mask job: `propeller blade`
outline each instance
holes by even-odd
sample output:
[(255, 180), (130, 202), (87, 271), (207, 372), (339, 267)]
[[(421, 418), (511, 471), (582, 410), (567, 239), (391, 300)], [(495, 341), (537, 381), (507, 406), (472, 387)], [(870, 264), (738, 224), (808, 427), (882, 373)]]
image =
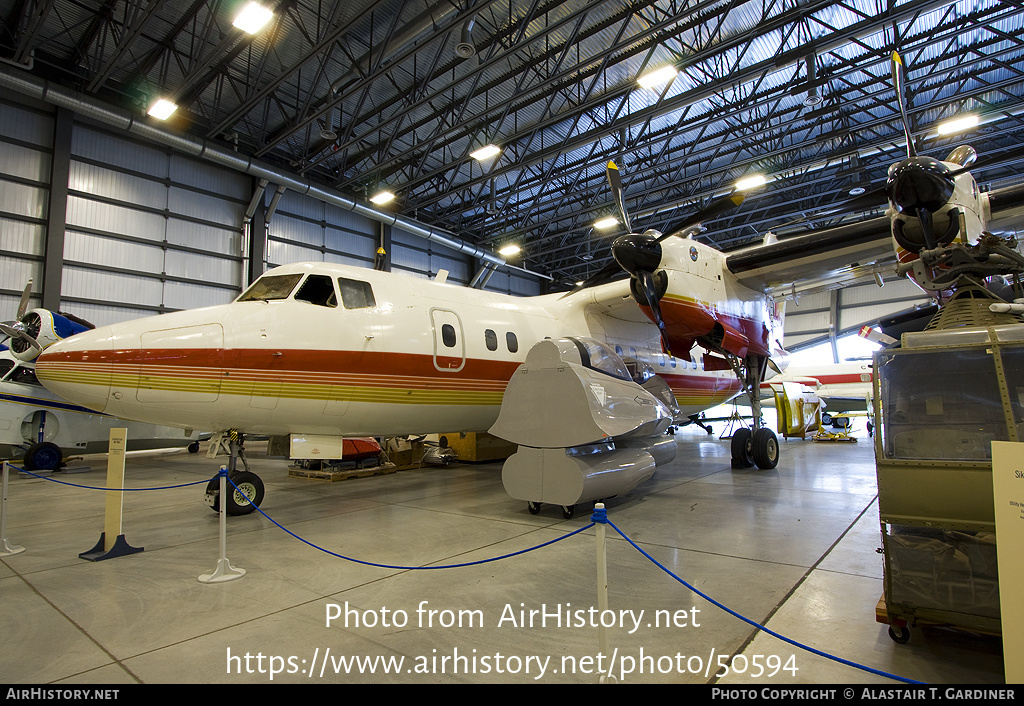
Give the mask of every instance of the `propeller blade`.
[(922, 228), (925, 244), (928, 249), (934, 249), (936, 245), (933, 229), (933, 221), (931, 212), (925, 208), (919, 208), (917, 214)]
[(904, 75), (903, 77), (904, 66), (901, 58), (897, 51), (893, 51), (892, 56), (892, 75), (906, 140), (908, 157), (915, 157), (916, 153), (910, 131), (905, 102), (904, 89)]
[(584, 289), (611, 281), (618, 275), (626, 274), (613, 258), (599, 271), (589, 277), (580, 284), (575, 286), (563, 296), (568, 296)]
[(712, 202), (709, 206), (692, 214), (681, 222), (674, 224), (654, 242), (660, 242), (671, 236), (680, 235), (703, 222), (742, 205), (745, 197), (742, 193), (734, 193)]
[(666, 332), (666, 326), (662, 317), (660, 306), (654, 281), (653, 272), (641, 271), (636, 273), (638, 283), (651, 309), (660, 332), (663, 346), (666, 353), (670, 352)]
[(35, 338), (30, 335), (23, 330), (7, 324), (0, 324), (0, 333), (4, 334), (10, 338), (12, 343), (12, 350), (15, 341), (22, 341), (29, 347), (41, 352), (42, 348), (38, 343)]
[(606, 167), (606, 176), (625, 228), (628, 233), (632, 232), (630, 221), (626, 210), (620, 174), (618, 168), (613, 161), (609, 161)]
[(27, 311), (32, 288), (33, 280), (29, 279), (24, 289), (18, 306), (16, 319), (20, 320)]

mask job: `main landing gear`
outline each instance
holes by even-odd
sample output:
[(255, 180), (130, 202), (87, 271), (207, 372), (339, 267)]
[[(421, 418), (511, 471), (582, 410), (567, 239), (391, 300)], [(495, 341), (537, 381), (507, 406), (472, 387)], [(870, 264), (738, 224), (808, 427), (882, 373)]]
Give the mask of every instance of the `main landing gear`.
[(759, 388), (768, 362), (766, 357), (749, 356), (740, 364), (736, 359), (730, 358), (736, 372), (751, 403), (753, 424), (753, 429), (742, 427), (733, 434), (731, 444), (732, 468), (749, 468), (755, 465), (760, 469), (766, 470), (776, 468), (779, 462), (780, 450), (776, 435), (770, 428), (762, 426)]
[[(230, 515), (242, 515), (251, 513), (261, 504), (265, 491), (263, 482), (259, 476), (249, 470), (244, 454), (244, 439), (241, 433), (233, 431), (227, 434), (227, 442), (229, 450), (227, 496), (226, 512)], [(220, 482), (218, 474), (211, 479), (206, 490), (206, 500), (215, 512), (220, 512)], [(239, 458), (246, 470), (239, 472), (236, 468)], [(224, 443), (225, 439), (215, 440), (213, 445)]]

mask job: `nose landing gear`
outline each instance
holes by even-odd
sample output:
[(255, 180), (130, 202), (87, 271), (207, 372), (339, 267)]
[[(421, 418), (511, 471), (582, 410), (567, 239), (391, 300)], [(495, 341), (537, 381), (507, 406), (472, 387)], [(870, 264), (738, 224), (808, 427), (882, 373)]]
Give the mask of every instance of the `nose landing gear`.
[[(233, 431), (228, 433), (229, 460), (227, 464), (229, 485), (227, 492), (226, 510), (229, 515), (244, 515), (253, 512), (261, 503), (264, 497), (265, 489), (262, 479), (250, 471), (244, 455), (244, 439), (242, 434)], [(206, 487), (206, 501), (216, 513), (220, 511), (220, 487), (219, 474), (213, 477)], [(240, 472), (235, 467), (240, 458), (246, 470)], [(214, 439), (214, 448), (224, 441)]]

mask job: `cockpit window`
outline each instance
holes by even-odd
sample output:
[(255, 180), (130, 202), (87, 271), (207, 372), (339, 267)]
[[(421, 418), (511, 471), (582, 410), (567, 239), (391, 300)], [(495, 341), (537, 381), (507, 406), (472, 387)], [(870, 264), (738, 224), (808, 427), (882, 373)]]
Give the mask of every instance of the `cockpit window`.
[(266, 275), (260, 278), (254, 283), (238, 298), (237, 302), (248, 301), (264, 301), (286, 299), (291, 293), (303, 275), (299, 274), (275, 275)]
[(348, 279), (344, 278), (338, 278), (338, 282), (343, 305), (347, 309), (371, 308), (376, 306), (375, 300), (371, 286), (368, 282)]
[(310, 275), (301, 286), (295, 296), (296, 301), (305, 301), (320, 306), (333, 308), (337, 306), (337, 298), (331, 278), (323, 275)]
[(15, 365), (14, 361), (9, 359), (3, 358), (5, 359), (0, 359), (0, 379), (3, 379), (7, 374)]

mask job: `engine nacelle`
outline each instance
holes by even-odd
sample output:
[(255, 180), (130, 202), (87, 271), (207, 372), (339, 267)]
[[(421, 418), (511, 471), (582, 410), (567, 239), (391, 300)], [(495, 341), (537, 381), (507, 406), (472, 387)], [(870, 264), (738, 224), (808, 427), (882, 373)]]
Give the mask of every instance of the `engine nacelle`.
[(0, 330), (10, 338), (9, 347), (13, 356), (23, 362), (33, 362), (45, 348), (56, 342), (73, 335), (93, 328), (91, 324), (43, 308), (31, 309), (23, 315), (20, 320), (12, 324), (0, 324)]

